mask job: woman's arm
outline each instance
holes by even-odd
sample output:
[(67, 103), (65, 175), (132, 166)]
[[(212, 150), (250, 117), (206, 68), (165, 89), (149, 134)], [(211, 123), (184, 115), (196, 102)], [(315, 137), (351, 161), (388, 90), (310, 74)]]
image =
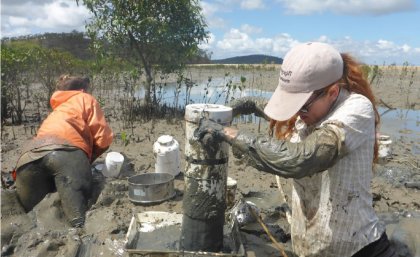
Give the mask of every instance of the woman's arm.
[(224, 130), (227, 140), (232, 146), (232, 150), (237, 156), (239, 152), (250, 165), (260, 170), (284, 177), (289, 178), (300, 178), (314, 174), (325, 170), (334, 165), (338, 159), (342, 158), (346, 153), (344, 142), (344, 133), (338, 126), (332, 125), (328, 125), (317, 129), (304, 140), (298, 143), (293, 143), (283, 140), (277, 140), (270, 137), (257, 137), (249, 133), (241, 132), (231, 128), (225, 128)]
[(107, 123), (104, 114), (97, 101), (93, 99), (94, 101), (88, 120), (88, 124), (93, 140), (92, 152), (92, 156), (91, 160), (92, 162), (103, 153), (108, 149), (112, 142), (113, 138), (113, 134), (111, 129)]

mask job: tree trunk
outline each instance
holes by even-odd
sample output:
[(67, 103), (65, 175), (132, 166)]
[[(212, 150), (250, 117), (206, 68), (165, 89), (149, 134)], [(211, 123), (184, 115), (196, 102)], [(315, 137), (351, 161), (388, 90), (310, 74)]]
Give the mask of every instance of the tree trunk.
[(6, 120), (6, 119), (10, 117), (8, 111), (9, 100), (7, 96), (6, 87), (6, 86), (2, 88), (1, 93), (1, 118), (2, 122)]
[(151, 106), (152, 103), (151, 98), (151, 91), (153, 78), (151, 65), (146, 58), (142, 49), (142, 46), (139, 44), (130, 31), (128, 31), (128, 34), (131, 42), (130, 42), (134, 47), (143, 65), (143, 69), (144, 69), (146, 75), (145, 96), (145, 102), (146, 106)]
[(150, 69), (147, 69), (145, 64), (144, 69), (146, 73), (146, 77), (145, 94), (145, 100), (146, 106), (150, 106), (152, 104), (151, 97), (151, 92), (153, 77), (152, 77)]
[(23, 120), (22, 117), (23, 117), (23, 113), (21, 101), (22, 100), (20, 88), (18, 86), (17, 91), (17, 107), (16, 114), (17, 112), (17, 117), (18, 121), (17, 119), (18, 124), (21, 124)]

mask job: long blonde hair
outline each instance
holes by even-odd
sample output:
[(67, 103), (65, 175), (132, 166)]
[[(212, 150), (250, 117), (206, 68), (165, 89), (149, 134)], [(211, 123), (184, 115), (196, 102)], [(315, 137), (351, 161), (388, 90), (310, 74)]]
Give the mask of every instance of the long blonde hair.
[[(338, 81), (340, 86), (351, 92), (363, 95), (368, 98), (371, 102), (374, 110), (375, 116), (375, 132), (376, 132), (380, 122), (380, 116), (378, 111), (376, 107), (376, 103), (374, 95), (369, 83), (363, 74), (360, 64), (347, 53), (342, 53), (341, 56), (343, 60), (344, 66), (343, 74), (342, 78)], [(298, 114), (289, 119), (290, 120), (282, 121), (271, 120), (269, 127), (269, 134), (279, 139), (286, 139), (290, 137), (293, 131), (294, 127)], [(374, 146), (374, 162), (377, 162), (378, 158), (378, 139), (376, 138)]]

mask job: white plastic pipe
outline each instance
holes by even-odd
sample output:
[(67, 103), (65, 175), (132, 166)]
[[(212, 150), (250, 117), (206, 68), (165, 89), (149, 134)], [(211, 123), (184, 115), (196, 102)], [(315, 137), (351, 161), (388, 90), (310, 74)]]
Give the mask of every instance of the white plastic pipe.
[(209, 146), (204, 145), (195, 137), (194, 132), (199, 127), (199, 121), (205, 117), (213, 120), (222, 125), (226, 126), (230, 125), (232, 118), (232, 108), (221, 105), (207, 104), (191, 104), (186, 106), (185, 121), (186, 119), (186, 139), (185, 146), (186, 166), (184, 178), (185, 184), (183, 203), (183, 218), (181, 242), (181, 247), (185, 250), (219, 252), (223, 245), (223, 234), (224, 216), (226, 208), (226, 187), (228, 164), (229, 148), (229, 144), (225, 142), (216, 142)]

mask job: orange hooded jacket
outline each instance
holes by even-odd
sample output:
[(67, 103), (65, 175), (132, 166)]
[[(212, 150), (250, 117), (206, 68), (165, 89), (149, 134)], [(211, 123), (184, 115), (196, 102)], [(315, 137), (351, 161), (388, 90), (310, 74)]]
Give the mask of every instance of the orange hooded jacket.
[(80, 90), (73, 90), (69, 91), (55, 91), (51, 97), (50, 102), (53, 111), (43, 122), (34, 141), (56, 143), (60, 143), (64, 141), (83, 150), (91, 161), (107, 150), (107, 148), (112, 144), (113, 134), (105, 119), (103, 112), (98, 103), (93, 96)]

